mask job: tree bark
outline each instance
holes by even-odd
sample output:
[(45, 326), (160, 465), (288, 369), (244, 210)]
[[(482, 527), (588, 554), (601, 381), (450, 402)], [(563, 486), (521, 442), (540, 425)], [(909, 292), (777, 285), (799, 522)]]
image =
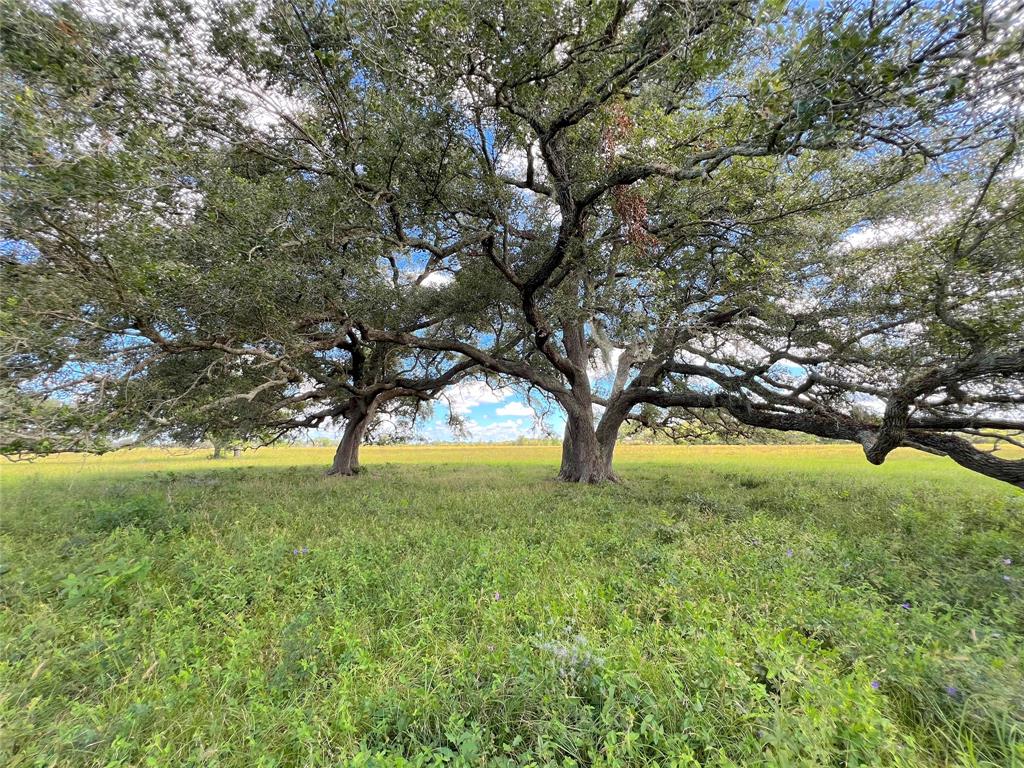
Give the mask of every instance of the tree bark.
[(612, 456), (614, 449), (614, 439), (610, 449), (599, 442), (590, 406), (585, 410), (567, 409), (567, 418), (562, 447), (562, 460), (558, 478), (563, 481), (580, 483), (597, 484), (605, 482), (616, 482), (617, 478), (612, 470)]
[(220, 459), (222, 455), (222, 446), (218, 442), (212, 441), (213, 447), (213, 452), (212, 459)]
[(589, 349), (584, 322), (579, 319), (563, 322), (563, 342), (568, 360), (571, 364), (570, 391), (558, 399), (566, 412), (566, 423), (559, 479), (568, 482), (595, 484), (606, 482), (616, 482), (617, 478), (612, 470), (612, 459), (616, 429), (611, 436), (610, 444), (601, 440), (600, 430), (595, 428), (593, 393), (588, 376)]
[(596, 428), (596, 438), (600, 447), (602, 460), (604, 464), (606, 472), (610, 479), (617, 480), (612, 468), (613, 459), (619, 431), (632, 407), (632, 402), (623, 396), (615, 394), (610, 400)]
[(353, 400), (352, 404), (346, 413), (346, 424), (331, 467), (326, 474), (330, 476), (350, 476), (358, 473), (360, 469), (358, 455), (366, 429), (374, 417), (377, 407), (376, 401)]

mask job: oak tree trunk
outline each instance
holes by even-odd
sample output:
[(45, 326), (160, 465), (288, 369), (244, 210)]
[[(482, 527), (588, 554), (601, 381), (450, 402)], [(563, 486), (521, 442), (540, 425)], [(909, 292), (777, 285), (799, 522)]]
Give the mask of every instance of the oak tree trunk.
[(567, 416), (566, 426), (563, 441), (562, 460), (559, 475), (560, 480), (570, 482), (594, 484), (618, 481), (611, 467), (612, 451), (600, 444), (593, 425), (593, 416), (587, 413), (575, 413), (569, 412)]
[(613, 393), (596, 429), (596, 438), (601, 450), (601, 457), (609, 477), (614, 480), (618, 479), (612, 468), (614, 453), (620, 428), (632, 407), (632, 402), (625, 397)]
[(356, 400), (346, 414), (347, 418), (341, 441), (336, 451), (332, 465), (326, 474), (330, 476), (350, 476), (358, 473), (360, 469), (358, 456), (360, 447), (368, 425), (372, 420), (376, 410), (376, 402), (368, 403)]
[(633, 404), (628, 398), (612, 396), (595, 430), (592, 414), (592, 405), (575, 413), (572, 408), (567, 408), (567, 419), (562, 448), (562, 463), (559, 478), (575, 482), (599, 483), (607, 481), (618, 482), (618, 478), (613, 469), (613, 459), (619, 430)]
[(595, 430), (593, 407), (593, 393), (587, 371), (590, 356), (584, 320), (578, 318), (564, 320), (562, 339), (567, 358), (571, 366), (569, 391), (558, 398), (566, 413), (566, 423), (559, 479), (568, 482), (595, 484), (617, 480), (611, 470), (610, 456), (606, 457)]

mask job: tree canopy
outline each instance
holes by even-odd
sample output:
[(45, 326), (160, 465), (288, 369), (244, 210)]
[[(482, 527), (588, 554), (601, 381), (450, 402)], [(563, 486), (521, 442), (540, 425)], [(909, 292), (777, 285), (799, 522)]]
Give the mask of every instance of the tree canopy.
[[(4, 331), (3, 444), (6, 453), (103, 449), (105, 438), (223, 431), (266, 438), (343, 419), (347, 428), (332, 472), (354, 472), (358, 443), (377, 412), (432, 399), (465, 376), (500, 376), (556, 401), (566, 413), (561, 478), (582, 483), (611, 480), (615, 440), (627, 419), (668, 431), (697, 422), (717, 429), (770, 428), (858, 442), (874, 464), (902, 445), (943, 455), (970, 469), (1024, 487), (1024, 463), (977, 446), (978, 436), (1009, 445), (1024, 427), (1024, 158), (1021, 147), (1024, 27), (1008, 5), (964, 2), (584, 2), (232, 3), (214, 6), (155, 0), (125, 5), (116, 22), (66, 6), (6, 1), (0, 29)], [(611, 373), (593, 377), (596, 359)]]

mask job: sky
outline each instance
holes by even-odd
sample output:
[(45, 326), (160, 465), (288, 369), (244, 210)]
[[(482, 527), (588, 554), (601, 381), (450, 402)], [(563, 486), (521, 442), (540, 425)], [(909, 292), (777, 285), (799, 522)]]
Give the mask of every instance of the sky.
[[(439, 401), (435, 403), (432, 417), (423, 423), (417, 431), (419, 437), (432, 442), (443, 442), (460, 439), (476, 442), (510, 441), (520, 437), (537, 438), (548, 436), (545, 431), (560, 434), (565, 421), (559, 409), (534, 398), (530, 404), (524, 394), (510, 387), (491, 388), (486, 382), (472, 379), (457, 384), (447, 390)], [(463, 419), (465, 435), (457, 438), (447, 423), (449, 408)]]
[[(421, 418), (415, 428), (414, 440), (426, 442), (497, 442), (514, 441), (519, 438), (534, 439), (553, 437), (560, 439), (565, 425), (565, 416), (557, 404), (534, 395), (528, 396), (520, 389), (507, 386), (492, 386), (483, 379), (465, 379), (447, 388), (433, 404), (431, 415)], [(308, 436), (312, 438), (340, 439), (343, 421), (336, 425), (309, 431)], [(612, 378), (610, 371), (597, 363), (589, 372), (592, 380), (598, 386)], [(449, 411), (462, 419), (463, 428), (461, 434), (453, 430), (449, 424)], [(383, 424), (379, 434), (387, 434), (396, 431), (394, 426)]]
[[(553, 437), (561, 439), (565, 424), (565, 416), (560, 406), (533, 393), (528, 396), (521, 387), (493, 386), (481, 378), (469, 378), (447, 387), (433, 404), (431, 414), (421, 418), (415, 428), (414, 437), (417, 441), (434, 442), (497, 442), (514, 441), (519, 438), (535, 439)], [(587, 372), (595, 392), (603, 392), (610, 386), (621, 350), (613, 349), (607, 366), (601, 359), (592, 362)], [(340, 439), (343, 422), (308, 432), (310, 438)], [(463, 424), (462, 434), (455, 432), (448, 423), (450, 411), (458, 416)], [(380, 434), (394, 433), (395, 427), (384, 423)], [(601, 408), (596, 406), (595, 415), (599, 417)]]
[[(531, 439), (554, 437), (560, 439), (565, 425), (564, 411), (553, 400), (540, 397), (535, 391), (528, 396), (522, 387), (493, 386), (481, 378), (469, 378), (447, 388), (434, 403), (431, 416), (422, 420), (416, 427), (415, 439), (429, 442), (496, 442), (513, 441), (521, 437)], [(607, 363), (598, 356), (588, 367), (587, 373), (595, 393), (606, 393), (612, 383), (622, 349), (612, 349)], [(463, 434), (454, 433), (448, 422), (450, 410), (463, 421)], [(319, 430), (317, 437), (340, 437), (340, 430)], [(595, 406), (595, 416), (600, 417), (600, 406)]]

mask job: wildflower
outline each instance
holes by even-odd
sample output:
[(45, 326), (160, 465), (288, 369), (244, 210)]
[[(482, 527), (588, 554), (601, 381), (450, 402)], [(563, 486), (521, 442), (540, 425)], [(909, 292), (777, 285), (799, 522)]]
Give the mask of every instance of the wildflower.
[(1003, 575), (1003, 580), (1008, 583), (1012, 581), (1012, 580), (1011, 576), (1007, 575)]
[(299, 550), (297, 548), (292, 550), (292, 554), (294, 555), (298, 555), (299, 554)]
[(499, 601), (501, 598), (501, 593), (497, 591), (496, 591), (493, 596), (494, 601)]
[(871, 688), (875, 690), (879, 690), (881, 685), (879, 681), (875, 680), (873, 680), (870, 684)]
[(301, 552), (301, 554), (305, 555), (309, 553), (309, 548), (307, 547), (302, 547)]
[(957, 698), (959, 694), (959, 691), (957, 687), (950, 685), (945, 687), (945, 691), (947, 695), (953, 698)]
[(1013, 562), (1011, 558), (1004, 558), (1003, 560), (1003, 564), (1008, 566), (1012, 564), (1012, 562)]
[(788, 557), (793, 557), (794, 553), (793, 549), (792, 548), (788, 548), (785, 553), (787, 558)]
[(905, 610), (910, 610), (911, 606), (910, 602), (906, 602), (901, 603), (900, 607)]

